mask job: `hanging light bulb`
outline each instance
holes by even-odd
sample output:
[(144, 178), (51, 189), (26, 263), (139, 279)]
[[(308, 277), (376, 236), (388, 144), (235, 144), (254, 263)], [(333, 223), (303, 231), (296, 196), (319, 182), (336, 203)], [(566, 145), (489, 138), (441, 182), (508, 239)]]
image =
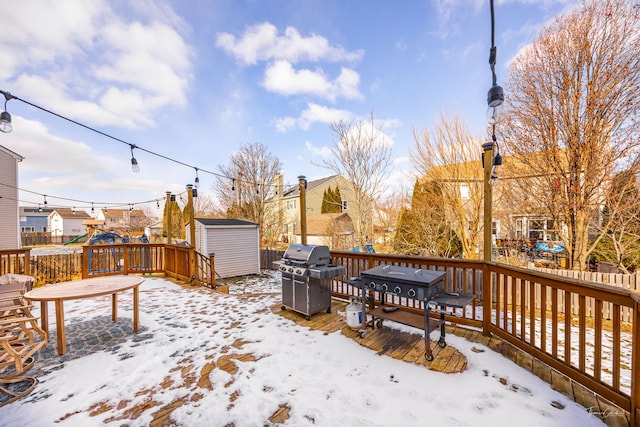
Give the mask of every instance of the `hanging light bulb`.
[(42, 208), (40, 204), (38, 204), (38, 211), (41, 212), (42, 212)]
[(233, 179), (232, 180), (232, 186), (231, 190), (234, 191), (235, 191), (235, 180), (236, 182), (235, 178)]
[(140, 170), (140, 168), (138, 164), (137, 159), (134, 157), (133, 150), (136, 146), (132, 144), (130, 144), (131, 152), (131, 166), (132, 170), (134, 173), (138, 173)]
[(91, 213), (93, 214), (95, 213), (93, 201), (91, 204)]
[(492, 164), (492, 168), (491, 170), (489, 183), (492, 184), (498, 178), (501, 171), (502, 163), (502, 157), (500, 153), (498, 152), (493, 159)]
[(487, 96), (487, 100), (488, 106), (486, 116), (489, 124), (494, 125), (498, 123), (502, 119), (503, 109), (504, 95), (503, 88), (495, 83), (488, 92)]
[(46, 199), (46, 195), (43, 195), (44, 199), (44, 205), (45, 207), (49, 204), (48, 203)]
[(76, 208), (74, 205), (72, 208), (72, 213), (74, 216), (76, 212)]
[(196, 176), (194, 182), (194, 186), (195, 188), (199, 188), (200, 184), (200, 182), (198, 174), (198, 168), (195, 168)]
[(260, 194), (259, 187), (260, 189), (260, 184), (257, 184), (256, 194)]
[(12, 131), (11, 116), (7, 109), (7, 101), (16, 98), (8, 92), (0, 91), (4, 95), (5, 99), (4, 111), (0, 115), (0, 131), (4, 133), (9, 133)]
[(157, 208), (160, 208), (159, 201), (160, 200), (156, 200)]

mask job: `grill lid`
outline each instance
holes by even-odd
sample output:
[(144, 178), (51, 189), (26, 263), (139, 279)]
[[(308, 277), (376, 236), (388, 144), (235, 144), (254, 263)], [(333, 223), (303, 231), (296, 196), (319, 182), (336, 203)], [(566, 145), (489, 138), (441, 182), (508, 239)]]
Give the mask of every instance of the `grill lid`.
[(360, 274), (363, 279), (376, 280), (383, 280), (389, 283), (402, 283), (419, 285), (424, 286), (429, 286), (434, 284), (440, 280), (447, 273), (439, 271), (418, 269), (389, 265), (380, 265), (364, 271)]
[(299, 265), (303, 265), (307, 267), (322, 266), (328, 265), (330, 262), (330, 252), (328, 246), (316, 246), (297, 244), (291, 244), (285, 252), (282, 259), (285, 263)]

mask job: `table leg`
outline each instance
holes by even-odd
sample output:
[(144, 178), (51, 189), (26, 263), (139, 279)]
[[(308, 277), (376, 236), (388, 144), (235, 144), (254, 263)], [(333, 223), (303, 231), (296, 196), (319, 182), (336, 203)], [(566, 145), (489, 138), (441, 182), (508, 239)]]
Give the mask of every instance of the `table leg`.
[(41, 301), (41, 306), (40, 310), (41, 318), (41, 325), (43, 330), (48, 334), (48, 301)]
[(57, 338), (58, 354), (62, 355), (66, 353), (66, 339), (64, 323), (64, 315), (63, 300), (55, 300), (56, 318), (56, 326)]
[(138, 332), (139, 328), (139, 287), (137, 286), (133, 288), (133, 327), (134, 332)]
[(117, 294), (115, 293), (113, 294), (112, 295), (112, 321), (115, 322), (117, 321)]

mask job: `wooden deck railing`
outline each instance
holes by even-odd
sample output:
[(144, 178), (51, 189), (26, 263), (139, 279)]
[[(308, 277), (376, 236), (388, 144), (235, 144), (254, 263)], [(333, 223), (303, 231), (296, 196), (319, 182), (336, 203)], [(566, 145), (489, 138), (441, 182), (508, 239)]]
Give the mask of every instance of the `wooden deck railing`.
[(0, 275), (11, 273), (14, 274), (19, 274), (30, 275), (30, 249), (18, 249), (16, 250), (0, 250)]
[[(471, 307), (458, 313), (459, 317), (447, 317), (450, 322), (481, 327), (484, 334), (496, 336), (536, 358), (550, 367), (625, 411), (628, 415), (629, 426), (640, 427), (640, 294), (623, 288), (567, 278), (492, 262), (446, 259), (422, 258), (376, 254), (344, 252), (332, 252), (332, 261), (347, 268), (347, 277), (358, 276), (362, 271), (380, 264), (387, 264), (446, 271), (445, 289), (474, 294), (477, 298)], [(331, 284), (334, 295), (346, 297), (360, 292), (336, 278)], [(392, 303), (399, 305), (410, 311), (422, 311), (422, 306), (414, 300), (393, 297)]]
[[(475, 294), (476, 299), (471, 306), (446, 319), (452, 322), (480, 328), (484, 334), (497, 336), (625, 411), (631, 427), (640, 427), (640, 294), (629, 289), (568, 278), (492, 262), (452, 259), (428, 258), (333, 251), (332, 262), (346, 266), (346, 277), (358, 276), (362, 271), (380, 264), (387, 264), (445, 271), (445, 290)], [(176, 279), (204, 284), (214, 284), (214, 267), (210, 259), (186, 247), (158, 244), (128, 244), (107, 246), (88, 246), (83, 248), (83, 277), (112, 274), (145, 273), (162, 272)], [(0, 274), (10, 273), (29, 274), (29, 250), (0, 251)], [(332, 293), (343, 298), (360, 293), (337, 278), (332, 280)], [(391, 302), (411, 311), (422, 312), (422, 303), (393, 296)]]

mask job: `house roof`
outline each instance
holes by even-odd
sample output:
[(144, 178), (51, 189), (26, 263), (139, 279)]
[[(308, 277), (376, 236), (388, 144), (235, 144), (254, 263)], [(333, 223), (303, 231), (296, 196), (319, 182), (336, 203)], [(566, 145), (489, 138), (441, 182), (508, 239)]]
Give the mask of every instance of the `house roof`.
[(63, 208), (55, 208), (51, 214), (51, 215), (55, 212), (63, 218), (75, 218), (79, 219), (88, 218), (92, 218), (89, 214), (84, 211), (80, 210), (75, 211), (71, 209)]
[(247, 220), (236, 219), (224, 218), (195, 218), (195, 222), (196, 221), (206, 226), (258, 226), (258, 224)]
[(53, 208), (40, 208), (42, 209), (35, 207), (20, 207), (20, 215), (22, 216), (41, 217), (45, 216), (44, 217), (48, 216), (52, 211), (53, 213)]
[(146, 215), (143, 210), (135, 209), (130, 211), (127, 209), (103, 209), (103, 214), (105, 218), (117, 218), (122, 219), (128, 214), (130, 218), (138, 217), (142, 218), (146, 218)]
[[(309, 192), (320, 186), (338, 178), (340, 175), (331, 176), (312, 181), (307, 182), (306, 192)], [(283, 198), (287, 198), (298, 197), (300, 196), (299, 185), (296, 185), (284, 191)]]
[(0, 151), (2, 151), (8, 154), (16, 159), (20, 162), (25, 159), (24, 158), (24, 157), (12, 151), (7, 148), (0, 145)]
[[(324, 214), (311, 214), (307, 215), (307, 234), (312, 235), (320, 236), (336, 234), (353, 233), (354, 229), (353, 222), (350, 216), (346, 213), (328, 213)], [(301, 233), (300, 227), (296, 227), (296, 235), (300, 235)]]

